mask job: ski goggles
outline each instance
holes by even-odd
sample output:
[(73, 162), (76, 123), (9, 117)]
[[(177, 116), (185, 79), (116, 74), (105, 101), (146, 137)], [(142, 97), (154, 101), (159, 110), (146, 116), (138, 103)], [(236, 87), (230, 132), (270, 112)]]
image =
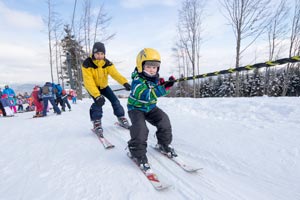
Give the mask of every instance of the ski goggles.
[(156, 61), (146, 61), (144, 64), (144, 66), (149, 66), (156, 67), (160, 67), (160, 62)]

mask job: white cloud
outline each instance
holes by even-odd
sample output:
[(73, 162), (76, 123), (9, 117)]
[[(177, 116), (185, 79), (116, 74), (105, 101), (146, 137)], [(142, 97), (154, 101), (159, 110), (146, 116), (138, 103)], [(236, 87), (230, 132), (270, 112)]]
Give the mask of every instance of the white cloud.
[(2, 41), (1, 40), (0, 57), (1, 62), (0, 71), (1, 71), (0, 76), (0, 80), (3, 82), (28, 82), (43, 81), (47, 79), (50, 70), (48, 58), (48, 49), (44, 47), (42, 48), (37, 45), (32, 45), (29, 47), (26, 43), (21, 43), (15, 44)]
[(7, 7), (6, 6), (6, 5), (1, 2), (0, 3), (0, 23), (1, 27), (7, 27), (7, 26), (11, 27), (20, 28), (37, 29), (41, 29), (42, 25), (43, 27), (43, 22), (41, 17), (39, 16), (32, 15), (28, 13), (27, 12), (14, 10)]
[(4, 3), (0, 2), (0, 24), (1, 28), (0, 37), (0, 58), (1, 62), (0, 69), (0, 78), (1, 82), (33, 82), (37, 80), (44, 80), (48, 78), (49, 70), (49, 59), (47, 45), (47, 35), (41, 33), (43, 23), (40, 16), (30, 14), (26, 12), (14, 10), (7, 7)]
[(122, 0), (120, 1), (122, 6), (128, 8), (140, 8), (142, 7), (156, 5), (173, 6), (178, 4), (178, 0), (146, 0)]

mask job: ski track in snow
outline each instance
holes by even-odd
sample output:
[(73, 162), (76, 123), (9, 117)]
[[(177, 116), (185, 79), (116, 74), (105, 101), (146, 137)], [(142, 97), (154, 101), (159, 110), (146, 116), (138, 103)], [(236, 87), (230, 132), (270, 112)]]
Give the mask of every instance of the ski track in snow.
[[(300, 199), (300, 146), (299, 130), (300, 126), (300, 98), (265, 98), (221, 98), (201, 99), (179, 98), (161, 98), (158, 104), (169, 116), (172, 124), (173, 132), (173, 145), (179, 155), (189, 164), (203, 169), (195, 173), (188, 173), (150, 147), (156, 143), (155, 128), (149, 124), (148, 151), (147, 155), (151, 166), (161, 179), (171, 184), (171, 187), (163, 191), (156, 191), (135, 164), (126, 155), (127, 142), (130, 138), (129, 131), (115, 125), (116, 119), (112, 112), (110, 103), (106, 102), (102, 121), (105, 137), (115, 145), (114, 149), (106, 150), (91, 130), (92, 125), (89, 119), (89, 108), (92, 100), (78, 101), (78, 105), (74, 105), (71, 112), (65, 112), (59, 116), (49, 112), (48, 117), (31, 119), (32, 113), (22, 113), (13, 118), (0, 118), (0, 200), (61, 200), (69, 199), (76, 200), (120, 199), (137, 200), (143, 199), (206, 200), (281, 200)], [(126, 109), (126, 99), (121, 99), (121, 103)]]

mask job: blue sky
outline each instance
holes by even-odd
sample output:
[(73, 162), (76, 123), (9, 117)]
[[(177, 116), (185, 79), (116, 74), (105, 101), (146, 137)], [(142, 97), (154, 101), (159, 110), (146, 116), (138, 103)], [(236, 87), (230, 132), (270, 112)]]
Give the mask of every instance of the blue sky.
[[(161, 76), (167, 77), (173, 74), (177, 77), (175, 60), (172, 56), (171, 48), (173, 47), (176, 40), (176, 25), (178, 21), (178, 11), (181, 5), (181, 1), (177, 0), (106, 0), (104, 3), (106, 11), (112, 18), (108, 31), (118, 34), (114, 39), (106, 43), (107, 54), (107, 58), (113, 61), (120, 72), (129, 78), (131, 73), (135, 66), (135, 59), (137, 54), (142, 48), (147, 47), (155, 48), (160, 52), (162, 57)], [(42, 82), (51, 80), (50, 72), (48, 51), (47, 28), (42, 19), (47, 17), (47, 6), (44, 0), (0, 0), (0, 58), (1, 62), (0, 67), (0, 84), (19, 82)], [(204, 22), (204, 41), (201, 51), (201, 73), (230, 68), (234, 65), (234, 60), (235, 56), (234, 51), (235, 46), (234, 41), (234, 36), (224, 17), (220, 13), (220, 5), (217, 0), (213, 0), (208, 3), (206, 11), (206, 19)], [(55, 6), (55, 10), (59, 13), (63, 15), (64, 24), (70, 24), (73, 11), (74, 0), (60, 0), (58, 5)], [(77, 18), (79, 19), (81, 10), (82, 1), (78, 0), (78, 7), (76, 11)], [(96, 0), (92, 4), (96, 6), (97, 2)]]

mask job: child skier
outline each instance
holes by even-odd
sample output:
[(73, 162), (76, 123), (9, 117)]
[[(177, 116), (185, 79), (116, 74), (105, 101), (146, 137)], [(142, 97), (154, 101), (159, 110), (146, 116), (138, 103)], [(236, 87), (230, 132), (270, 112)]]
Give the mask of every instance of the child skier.
[(42, 114), (43, 108), (43, 104), (41, 95), (38, 93), (40, 93), (40, 89), (41, 89), (37, 84), (33, 89), (32, 94), (31, 92), (32, 99), (33, 97), (33, 102), (35, 106), (36, 114), (32, 117), (41, 117), (44, 115)]
[(3, 90), (3, 94), (7, 94), (8, 96), (8, 98), (10, 102), (10, 108), (14, 111), (12, 112), (17, 113), (16, 104), (16, 96), (14, 90), (7, 85), (5, 85), (5, 89)]
[(133, 82), (132, 80), (131, 92), (128, 101), (128, 112), (132, 125), (130, 129), (130, 134), (131, 138), (128, 142), (128, 145), (131, 156), (143, 170), (149, 169), (148, 160), (146, 154), (148, 132), (149, 131), (146, 125), (146, 121), (157, 127), (156, 135), (158, 142), (157, 146), (161, 151), (165, 153), (170, 157), (175, 157), (177, 156), (174, 150), (171, 146), (172, 138), (172, 133), (171, 124), (168, 115), (164, 112), (156, 105), (158, 97), (164, 96), (169, 93), (169, 89), (173, 86), (175, 78), (172, 76), (168, 79), (172, 82), (165, 82), (163, 78), (159, 78), (159, 71), (161, 59), (159, 53), (155, 50), (151, 48), (145, 48), (137, 55), (136, 62), (137, 65), (132, 75)]
[(77, 96), (76, 90), (70, 90), (69, 92), (69, 96), (70, 95), (72, 99), (72, 103), (75, 104), (76, 104)]
[(8, 95), (7, 94), (3, 94), (1, 98), (1, 102), (5, 111), (7, 117), (11, 117), (15, 115), (14, 114), (10, 107), (12, 106), (10, 105), (12, 105), (10, 100), (9, 99)]
[(23, 102), (23, 98), (20, 94), (17, 98), (18, 112), (24, 112)]
[(124, 86), (126, 90), (130, 91), (130, 86), (126, 78), (124, 77), (118, 72), (113, 63), (112, 63), (105, 57), (105, 53), (106, 53), (104, 44), (100, 42), (96, 42), (93, 46), (92, 55), (85, 60), (82, 65), (82, 70), (84, 85), (86, 89), (94, 100), (94, 102), (89, 110), (90, 114), (90, 118), (93, 123), (94, 129), (96, 134), (100, 136), (103, 131), (101, 123), (101, 119), (103, 114), (102, 106), (104, 105), (105, 101), (105, 97), (110, 101), (113, 108), (114, 114), (118, 119), (120, 125), (127, 128), (129, 125), (128, 121), (125, 117), (125, 112), (120, 102), (108, 84), (108, 74), (120, 84)]
[(68, 108), (70, 112), (71, 110), (71, 106), (68, 100), (68, 95), (65, 89), (62, 89), (61, 96), (61, 97), (63, 104), (63, 110), (64, 112), (67, 105)]

